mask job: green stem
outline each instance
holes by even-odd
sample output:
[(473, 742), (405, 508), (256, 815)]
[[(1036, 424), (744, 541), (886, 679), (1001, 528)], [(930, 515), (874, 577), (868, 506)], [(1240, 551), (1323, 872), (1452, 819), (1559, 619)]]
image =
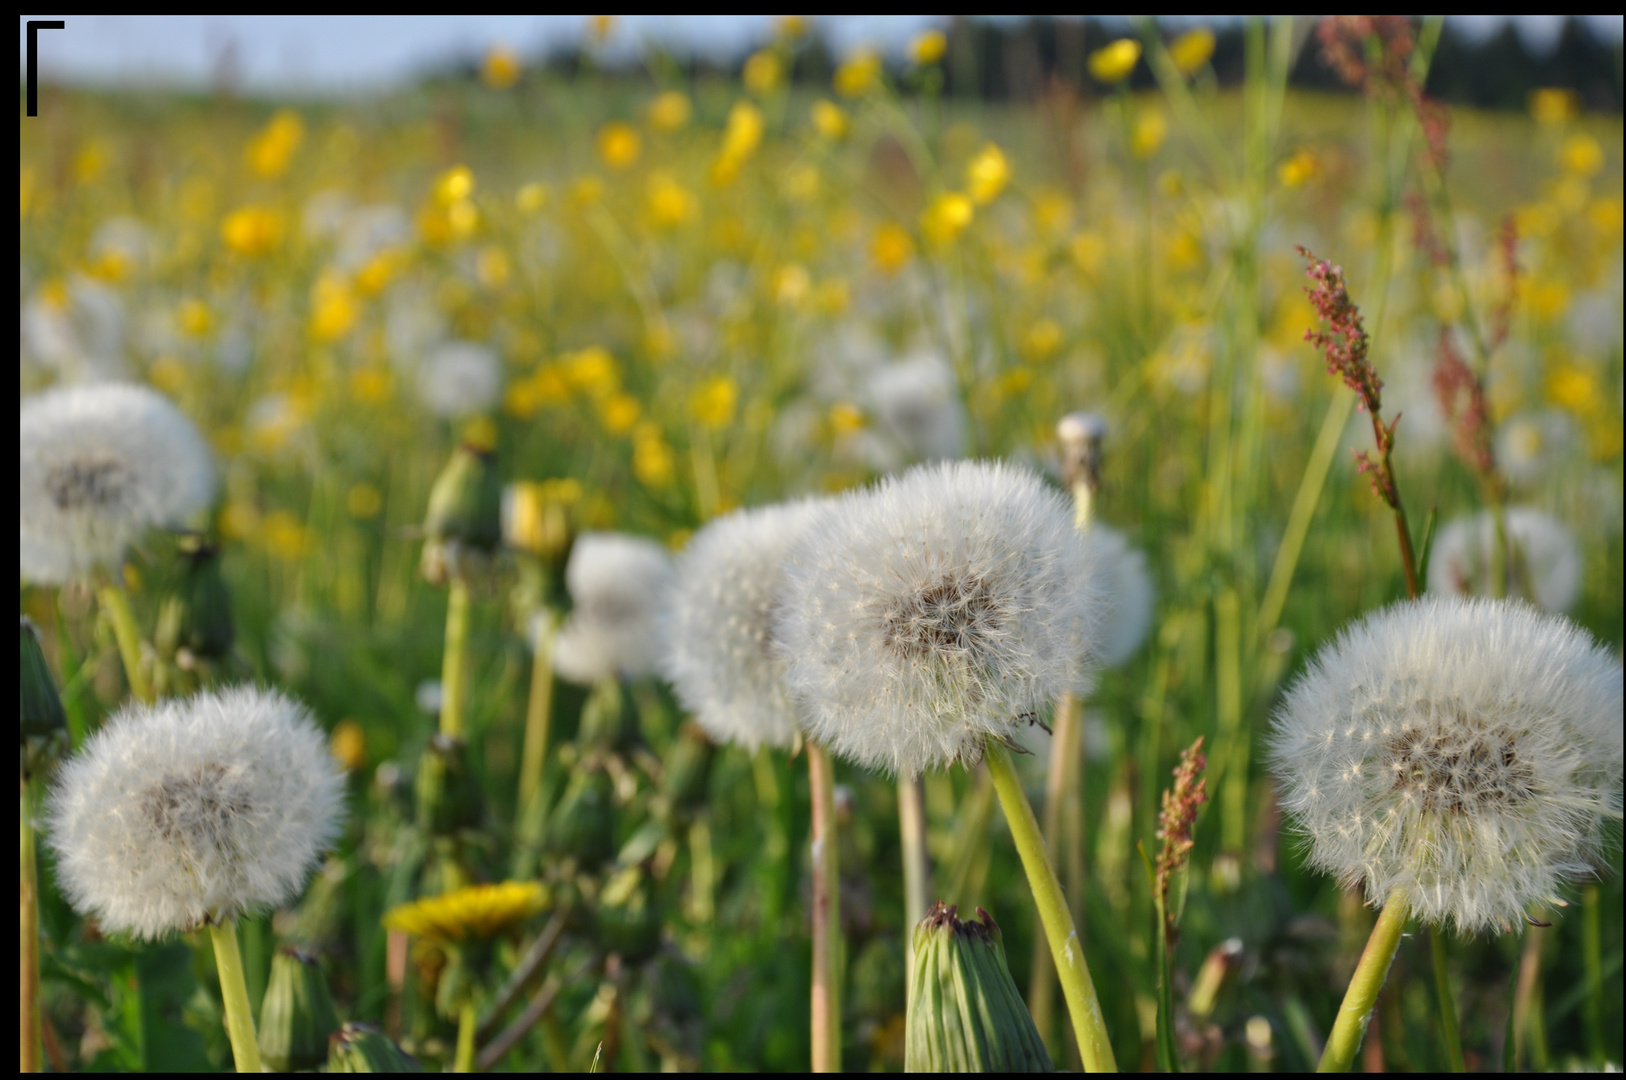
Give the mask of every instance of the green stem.
[(929, 866), (927, 854), (923, 788), (921, 779), (900, 777), (897, 783), (899, 806), (899, 823), (902, 854), (905, 900), (905, 935), (907, 970), (913, 970), (913, 930), (916, 923), (925, 916), (929, 905)]
[(536, 641), (534, 645), (532, 679), (528, 698), (517, 811), (521, 816), (525, 813), (539, 785), (549, 740), (553, 682), (552, 660), (557, 619), (551, 608), (543, 607), (537, 613)]
[(262, 1066), (234, 919), (221, 923), (210, 922), (209, 931), (214, 950), (223, 1001), (226, 1026), (238, 1073), (261, 1073)]
[(1440, 928), (1431, 927), (1429, 933), (1435, 981), (1441, 1017), (1442, 1033), (1451, 1071), (1458, 1074), (1466, 1071), (1457, 1018), (1450, 987), (1444, 933)]
[(452, 1069), (453, 1073), (467, 1073), (473, 1071), (475, 1056), (475, 1034), (477, 1026), (477, 1013), (475, 1005), (471, 1000), (463, 1004), (460, 1010), (456, 1048)]
[(1583, 890), (1583, 960), (1587, 992), (1583, 1009), (1583, 1019), (1591, 1062), (1601, 1067), (1606, 1061), (1603, 1019), (1604, 1014), (1600, 904), (1601, 900), (1600, 889), (1596, 884), (1590, 884)]
[[(1055, 711), (1044, 806), (1043, 836), (1048, 849), (1053, 851), (1061, 848), (1063, 829), (1062, 817), (1064, 800), (1071, 784), (1076, 783), (1078, 770), (1072, 765), (1077, 753), (1078, 711), (1075, 696), (1068, 694), (1062, 698)], [(1028, 1003), (1037, 1030), (1054, 1057), (1059, 1056), (1054, 1041), (1054, 1023), (1055, 969), (1046, 940), (1036, 937), (1034, 944)], [(1087, 484), (1074, 488), (1087, 490)]]
[(1350, 982), (1318, 1067), (1319, 1072), (1348, 1072), (1351, 1067), (1395, 954), (1410, 912), (1408, 899), (1398, 889), (1388, 899), (1372, 931), (1355, 972)]
[(154, 695), (141, 665), (141, 637), (123, 586), (114, 581), (102, 586), (98, 592), (98, 599), (111, 621), (132, 695), (141, 702), (153, 702)]
[(37, 866), (30, 786), (26, 780), (21, 780), (20, 788), (20, 1073), (40, 1072), (41, 1066), (41, 1021), (39, 997), (39, 918)]
[(1117, 1071), (1116, 1063), (1095, 990), (1069, 910), (1037, 822), (1005, 747), (992, 739), (985, 744), (985, 755), (990, 775), (1034, 895), (1068, 1007), (1086, 1071)]
[(462, 738), (464, 726), (462, 708), (464, 673), (464, 657), (467, 642), (470, 604), (468, 587), (461, 577), (453, 576), (449, 586), (442, 682), (442, 698), (440, 714), (440, 732), (451, 737)]
[(807, 751), (812, 803), (811, 844), (813, 889), (812, 1004), (812, 1072), (841, 1072), (840, 993), (837, 953), (839, 945), (839, 901), (838, 838), (836, 834), (832, 761), (820, 746), (808, 742)]

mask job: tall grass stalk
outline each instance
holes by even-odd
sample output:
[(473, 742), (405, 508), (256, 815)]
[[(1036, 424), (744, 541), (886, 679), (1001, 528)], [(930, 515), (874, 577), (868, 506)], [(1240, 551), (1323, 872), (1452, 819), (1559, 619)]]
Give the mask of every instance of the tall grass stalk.
[(1449, 979), (1444, 931), (1436, 926), (1429, 929), (1430, 946), (1436, 990), (1441, 1016), (1441, 1033), (1451, 1072), (1461, 1073), (1466, 1071), (1455, 1007)]
[(112, 625), (132, 696), (142, 702), (153, 702), (154, 694), (142, 665), (142, 640), (124, 587), (116, 579), (98, 588), (98, 598)]

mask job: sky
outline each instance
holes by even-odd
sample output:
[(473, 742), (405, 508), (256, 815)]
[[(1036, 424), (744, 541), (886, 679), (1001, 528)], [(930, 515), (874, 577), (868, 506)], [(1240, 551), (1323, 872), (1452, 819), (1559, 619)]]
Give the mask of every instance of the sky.
[[(231, 52), (239, 86), (251, 92), (323, 94), (385, 90), (412, 80), (425, 70), (482, 54), (493, 45), (511, 46), (524, 56), (583, 39), (587, 17), (530, 15), (321, 16), (311, 17), (216, 14), (192, 16), (91, 15), (19, 15), (20, 71), (26, 61), (27, 19), (61, 19), (65, 29), (39, 31), (39, 70), (49, 79), (104, 85), (160, 84), (199, 87), (210, 86), (224, 56)], [(630, 50), (653, 38), (672, 48), (728, 58), (771, 36), (775, 15), (704, 16), (618, 16), (610, 49)], [(866, 44), (899, 51), (918, 31), (943, 22), (940, 16), (820, 16), (816, 20), (839, 54)], [(1553, 40), (1563, 17), (1556, 16), (1470, 16), (1457, 21), (1465, 28), (1490, 34), (1509, 17), (1533, 45)], [(1622, 33), (1622, 15), (1588, 17), (1601, 29), (1619, 39)]]

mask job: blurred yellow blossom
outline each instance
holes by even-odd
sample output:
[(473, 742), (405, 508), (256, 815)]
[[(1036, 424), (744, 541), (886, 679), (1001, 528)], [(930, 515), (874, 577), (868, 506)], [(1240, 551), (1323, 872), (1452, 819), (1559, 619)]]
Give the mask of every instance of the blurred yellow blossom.
[(623, 169), (635, 163), (641, 153), (641, 140), (637, 132), (631, 125), (621, 121), (611, 121), (599, 129), (596, 142), (598, 154), (601, 160), (612, 169)]
[(1579, 110), (1579, 101), (1574, 90), (1563, 88), (1539, 88), (1530, 92), (1528, 101), (1530, 114), (1539, 123), (1545, 126), (1560, 126), (1576, 117)]
[(521, 213), (532, 214), (540, 210), (547, 204), (548, 190), (546, 186), (537, 182), (531, 182), (520, 187), (515, 194), (515, 206)]
[(259, 206), (247, 206), (234, 211), (226, 217), (222, 224), (221, 231), (222, 238), (228, 248), (237, 254), (249, 257), (263, 256), (275, 248), (281, 238), (282, 224), (280, 215), (270, 209)]
[(822, 137), (833, 141), (843, 139), (849, 131), (849, 122), (846, 112), (834, 103), (823, 98), (815, 101), (811, 109), (811, 118), (815, 128)]
[(366, 737), (364, 728), (354, 719), (345, 719), (336, 725), (330, 737), (330, 752), (346, 771), (355, 772), (365, 767), (367, 763)]
[(921, 216), (921, 234), (932, 245), (939, 246), (952, 242), (972, 221), (975, 213), (973, 201), (964, 194), (949, 192), (940, 195), (933, 199)]
[(675, 90), (668, 90), (656, 96), (649, 105), (647, 115), (649, 126), (657, 132), (669, 133), (679, 130), (688, 124), (692, 114), (692, 106), (689, 98), (682, 92)]
[(1619, 197), (1607, 197), (1594, 200), (1587, 206), (1587, 218), (1592, 227), (1599, 233), (1606, 237), (1621, 232), (1623, 219), (1623, 200)]
[(616, 16), (612, 14), (596, 14), (589, 17), (587, 26), (590, 42), (596, 46), (600, 46), (607, 42), (614, 32), (616, 25)]
[(923, 32), (913, 38), (909, 45), (909, 54), (913, 63), (920, 66), (935, 64), (945, 55), (947, 47), (947, 36), (942, 30), (932, 29)]
[(635, 427), (634, 434), (633, 472), (637, 479), (647, 487), (658, 490), (669, 487), (675, 475), (675, 456), (663, 436), (658, 425), (650, 421), (642, 421)]
[(300, 518), (288, 511), (279, 509), (265, 515), (259, 523), (258, 536), (268, 552), (274, 557), (286, 561), (292, 561), (303, 557), (309, 548), (310, 540), (306, 526)]
[(188, 378), (187, 368), (176, 357), (164, 356), (155, 361), (149, 370), (149, 378), (153, 385), (169, 394), (177, 394), (185, 384)]
[(1281, 164), (1278, 170), (1278, 178), (1284, 186), (1290, 189), (1300, 187), (1319, 176), (1320, 168), (1319, 161), (1309, 149), (1299, 149), (1289, 158)]
[(110, 156), (107, 146), (99, 140), (90, 140), (81, 146), (74, 158), (73, 167), (73, 176), (78, 183), (90, 183), (99, 178), (107, 167)]
[(249, 144), (246, 150), (246, 160), (251, 170), (262, 178), (273, 179), (283, 175), (304, 136), (304, 126), (299, 116), (291, 110), (284, 109), (277, 112), (268, 124)]
[(1559, 159), (1561, 166), (1565, 171), (1578, 176), (1589, 177), (1597, 174), (1602, 169), (1604, 162), (1603, 150), (1595, 138), (1585, 133), (1576, 133), (1567, 137), (1561, 145)]
[(510, 260), (505, 250), (498, 245), (488, 244), (480, 249), (476, 259), (476, 276), (482, 285), (491, 289), (501, 288), (509, 279), (511, 268)]
[(734, 418), (738, 397), (738, 388), (734, 380), (723, 374), (708, 379), (695, 391), (690, 400), (690, 412), (695, 421), (706, 427), (714, 430), (726, 427)]
[(731, 109), (726, 124), (721, 148), (713, 170), (714, 179), (723, 184), (731, 182), (747, 159), (756, 151), (762, 140), (765, 124), (761, 111), (753, 104), (744, 100), (735, 102)]
[(310, 335), (316, 342), (327, 343), (335, 341), (347, 334), (354, 325), (359, 314), (354, 294), (350, 284), (342, 275), (329, 271), (321, 275), (313, 287)]
[(1134, 156), (1143, 160), (1149, 158), (1161, 147), (1167, 136), (1167, 119), (1162, 111), (1154, 107), (1149, 107), (1141, 110), (1136, 118), (1130, 140), (1130, 148)]
[(807, 295), (811, 282), (807, 270), (799, 264), (791, 263), (779, 269), (774, 276), (772, 289), (776, 301), (790, 307), (798, 306)]
[(1184, 33), (1171, 42), (1168, 48), (1170, 58), (1174, 64), (1183, 74), (1191, 75), (1206, 64), (1211, 58), (1215, 50), (1216, 40), (1214, 33), (1206, 28), (1199, 28)]
[(459, 165), (447, 169), (436, 178), (432, 190), (433, 199), (439, 204), (446, 206), (468, 199), (472, 194), (474, 189), (474, 177), (472, 172), (467, 166)]
[(863, 428), (865, 424), (864, 414), (856, 405), (849, 402), (838, 402), (829, 409), (828, 422), (832, 433), (838, 437), (850, 434)]
[(778, 87), (783, 81), (783, 66), (777, 54), (771, 50), (764, 49), (757, 52), (747, 58), (742, 71), (742, 81), (747, 90), (759, 96), (769, 93)]
[(614, 436), (624, 435), (632, 429), (641, 416), (641, 406), (638, 400), (629, 395), (618, 393), (604, 400), (599, 407), (600, 422), (607, 433)]
[(1001, 193), (1009, 181), (1011, 173), (1009, 162), (1005, 155), (997, 145), (989, 142), (980, 150), (967, 167), (967, 182), (968, 192), (973, 202), (979, 205), (990, 203)]
[(1131, 74), (1140, 58), (1142, 49), (1139, 42), (1133, 39), (1125, 38), (1093, 52), (1088, 56), (1088, 68), (1093, 78), (1102, 83), (1113, 84), (1121, 82)]
[(346, 508), (350, 515), (359, 520), (367, 520), (373, 518), (382, 510), (383, 498), (381, 491), (373, 485), (365, 482), (357, 482), (349, 488), (346, 495)]
[(1040, 361), (1048, 359), (1056, 354), (1061, 346), (1063, 335), (1061, 327), (1053, 318), (1041, 317), (1033, 323), (1022, 337), (1021, 344), (1021, 351), (1024, 357), (1031, 361)]
[(879, 86), (882, 73), (882, 60), (879, 53), (871, 49), (863, 49), (856, 53), (838, 67), (833, 80), (834, 89), (842, 96), (852, 98), (863, 96)]
[(176, 316), (177, 323), (182, 332), (191, 337), (200, 338), (208, 334), (213, 325), (213, 319), (209, 307), (197, 298), (190, 297), (182, 300), (177, 309)]
[(1548, 400), (1580, 417), (1586, 417), (1597, 411), (1601, 404), (1599, 387), (1593, 375), (1583, 367), (1572, 363), (1566, 363), (1555, 367), (1546, 375), (1545, 390)]
[(1094, 275), (1101, 270), (1105, 259), (1106, 247), (1104, 239), (1096, 232), (1086, 230), (1076, 235), (1069, 246), (1070, 253), (1077, 266), (1087, 274)]
[(510, 47), (499, 45), (490, 48), (484, 58), (481, 70), (482, 79), (488, 86), (497, 89), (508, 89), (516, 84), (522, 72), (521, 62), (518, 54)]
[(686, 222), (695, 217), (698, 209), (698, 203), (694, 195), (685, 188), (667, 171), (655, 171), (649, 176), (646, 186), (646, 204), (651, 223), (658, 228), (670, 228)]
[(907, 264), (914, 254), (915, 248), (914, 241), (908, 230), (895, 222), (886, 222), (877, 227), (871, 241), (871, 256), (879, 269), (888, 274), (894, 273)]

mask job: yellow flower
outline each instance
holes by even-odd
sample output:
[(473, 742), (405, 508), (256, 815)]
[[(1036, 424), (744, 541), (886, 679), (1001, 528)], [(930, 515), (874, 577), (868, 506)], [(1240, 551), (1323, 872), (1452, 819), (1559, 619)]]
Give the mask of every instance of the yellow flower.
[(349, 284), (342, 276), (332, 272), (326, 272), (319, 277), (313, 289), (310, 335), (316, 342), (329, 343), (344, 337), (354, 325), (359, 313), (353, 292)]
[(489, 49), (485, 56), (482, 66), (482, 78), (487, 85), (495, 89), (508, 89), (516, 84), (523, 69), (518, 54), (509, 47), (498, 45)]
[(511, 268), (510, 260), (503, 249), (495, 245), (487, 245), (479, 251), (476, 261), (476, 275), (481, 284), (490, 289), (500, 289), (509, 279)]
[(251, 170), (261, 177), (271, 179), (282, 175), (303, 138), (304, 128), (298, 114), (285, 109), (277, 112), (267, 126), (248, 145), (245, 156)]
[(1162, 145), (1167, 135), (1167, 121), (1162, 111), (1155, 108), (1147, 108), (1137, 118), (1132, 132), (1130, 144), (1131, 152), (1138, 158), (1144, 160), (1152, 156)]
[(1623, 214), (1623, 202), (1620, 197), (1595, 199), (1587, 208), (1587, 218), (1593, 229), (1603, 236), (1608, 237), (1622, 230)]
[(850, 126), (847, 114), (837, 105), (825, 99), (819, 99), (812, 105), (811, 116), (814, 127), (821, 136), (832, 141), (839, 141), (847, 135)]
[(200, 338), (208, 334), (213, 324), (212, 316), (207, 305), (195, 298), (186, 298), (178, 307), (176, 315), (177, 322), (182, 332), (191, 337)]
[(724, 427), (733, 421), (738, 397), (737, 384), (727, 376), (715, 376), (704, 383), (691, 397), (690, 406), (691, 415), (700, 425), (716, 430)]
[(1597, 411), (1600, 403), (1599, 389), (1593, 375), (1583, 368), (1573, 364), (1565, 364), (1551, 371), (1546, 377), (1545, 388), (1548, 400), (1583, 418)]
[(221, 228), (222, 239), (231, 251), (247, 257), (258, 257), (269, 253), (281, 239), (282, 227), (281, 218), (276, 212), (265, 207), (249, 206), (234, 211), (225, 218)]
[(988, 142), (974, 157), (967, 168), (967, 188), (972, 201), (978, 205), (984, 205), (993, 201), (1007, 185), (1011, 172), (1009, 161), (997, 145)]
[(384, 927), (443, 944), (451, 944), (473, 939), (489, 939), (502, 934), (540, 913), (548, 904), (548, 893), (540, 883), (509, 881), (499, 884), (475, 885), (396, 906), (384, 914)]
[(636, 130), (630, 125), (621, 121), (612, 121), (601, 128), (597, 137), (597, 151), (602, 161), (612, 169), (625, 169), (636, 161), (641, 151), (641, 140)]
[(637, 479), (647, 487), (658, 490), (669, 487), (675, 475), (675, 455), (663, 436), (658, 425), (650, 421), (643, 421), (638, 424), (634, 432), (633, 472)]
[(888, 222), (877, 227), (871, 242), (871, 255), (876, 264), (884, 273), (891, 274), (902, 268), (914, 255), (915, 245), (909, 232), (899, 224)]
[(361, 725), (352, 719), (346, 719), (336, 725), (330, 737), (330, 753), (348, 771), (354, 772), (364, 767), (367, 763), (367, 750), (365, 733)]
[(616, 17), (612, 14), (597, 14), (590, 17), (588, 23), (589, 36), (594, 45), (601, 46), (612, 36), (616, 23)]
[(1578, 176), (1592, 176), (1601, 171), (1604, 163), (1604, 153), (1596, 139), (1586, 133), (1577, 133), (1566, 138), (1561, 146), (1559, 160), (1562, 167), (1565, 171)]
[(432, 190), (433, 200), (443, 206), (447, 206), (467, 200), (472, 194), (474, 187), (474, 178), (471, 170), (467, 166), (459, 165), (447, 170), (437, 177)]
[(763, 114), (756, 106), (746, 101), (737, 101), (731, 109), (725, 128), (722, 146), (713, 170), (714, 180), (725, 185), (733, 180), (746, 160), (756, 151), (763, 137), (765, 125)]
[(678, 90), (669, 90), (657, 95), (649, 105), (647, 115), (649, 125), (654, 131), (667, 133), (679, 130), (688, 124), (692, 113), (692, 106), (689, 98)]
[(1054, 355), (1060, 348), (1063, 336), (1062, 329), (1054, 319), (1047, 317), (1042, 317), (1033, 324), (1022, 338), (1021, 349), (1024, 357), (1031, 361), (1039, 361), (1047, 359)]
[(833, 82), (836, 92), (844, 97), (855, 98), (865, 95), (880, 85), (882, 66), (880, 54), (872, 50), (866, 49), (860, 51), (838, 67)]
[(1090, 54), (1088, 61), (1088, 68), (1093, 78), (1102, 83), (1113, 84), (1121, 82), (1131, 74), (1140, 58), (1142, 49), (1138, 41), (1126, 37)]
[(386, 248), (376, 254), (356, 272), (355, 281), (356, 291), (365, 296), (377, 296), (387, 288), (405, 262), (405, 254), (398, 248)]
[(1578, 98), (1574, 90), (1559, 88), (1538, 88), (1529, 94), (1529, 110), (1532, 117), (1543, 126), (1560, 126), (1573, 119), (1578, 113)]
[(623, 435), (631, 430), (639, 419), (641, 414), (641, 406), (637, 399), (625, 394), (616, 394), (605, 400), (600, 407), (600, 419), (606, 433), (615, 436)]
[(1300, 149), (1279, 167), (1278, 176), (1283, 186), (1291, 189), (1300, 187), (1317, 177), (1320, 171), (1319, 161), (1313, 153), (1307, 149)]
[(829, 411), (828, 422), (832, 433), (838, 437), (850, 434), (863, 428), (865, 424), (864, 413), (855, 405), (848, 402), (838, 402)]
[(304, 524), (298, 517), (286, 510), (276, 510), (264, 517), (260, 524), (259, 535), (267, 550), (273, 557), (286, 561), (295, 561), (302, 557), (308, 549), (310, 541), (309, 533)]
[(155, 361), (149, 370), (149, 378), (153, 385), (169, 394), (177, 394), (188, 380), (188, 368), (174, 357), (164, 356)]
[(1212, 30), (1201, 28), (1182, 34), (1171, 43), (1168, 49), (1171, 60), (1182, 73), (1188, 75), (1193, 74), (1210, 60), (1215, 49), (1216, 40)]
[(697, 199), (667, 172), (655, 172), (650, 175), (647, 184), (647, 207), (651, 222), (658, 228), (671, 228), (690, 220), (696, 215), (698, 207)]
[(950, 192), (938, 195), (921, 215), (921, 231), (924, 238), (933, 246), (941, 246), (954, 240), (972, 222), (974, 215), (974, 205), (971, 199), (963, 194)]
[(798, 306), (807, 295), (811, 284), (811, 279), (806, 269), (798, 264), (792, 263), (781, 268), (775, 275), (773, 281), (773, 290), (775, 298), (778, 302), (790, 307)]
[(742, 81), (748, 91), (759, 96), (765, 95), (778, 87), (783, 80), (783, 66), (778, 56), (772, 50), (761, 50), (750, 56), (743, 66)]
[(909, 54), (912, 62), (920, 67), (937, 63), (945, 55), (947, 47), (947, 38), (942, 30), (932, 29), (919, 34), (909, 44)]

